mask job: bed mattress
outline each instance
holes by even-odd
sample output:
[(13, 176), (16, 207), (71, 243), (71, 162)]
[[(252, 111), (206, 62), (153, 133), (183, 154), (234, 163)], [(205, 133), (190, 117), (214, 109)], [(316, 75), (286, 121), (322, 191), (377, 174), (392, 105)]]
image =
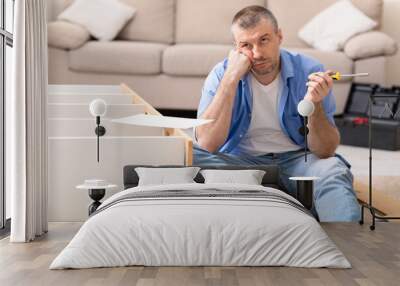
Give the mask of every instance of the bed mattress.
[(153, 266), (279, 266), (349, 268), (350, 264), (343, 254), (330, 239), (313, 216), (295, 199), (279, 190), (262, 186), (229, 184), (192, 184), (162, 185), (135, 187), (116, 194), (105, 201), (99, 208), (84, 224), (72, 240), (50, 265), (50, 269), (109, 267), (136, 265)]

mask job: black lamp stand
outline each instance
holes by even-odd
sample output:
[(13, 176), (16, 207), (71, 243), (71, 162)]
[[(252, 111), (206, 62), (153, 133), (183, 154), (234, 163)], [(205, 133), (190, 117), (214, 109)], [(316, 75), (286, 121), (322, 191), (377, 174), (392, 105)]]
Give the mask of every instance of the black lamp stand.
[(364, 222), (364, 208), (368, 208), (372, 216), (372, 223), (370, 226), (370, 230), (375, 230), (376, 219), (391, 220), (396, 220), (400, 219), (400, 217), (386, 216), (382, 216), (377, 214), (377, 210), (373, 207), (372, 194), (372, 137), (372, 109), (373, 99), (379, 97), (379, 99), (386, 98), (395, 98), (400, 97), (400, 95), (381, 95), (377, 96), (372, 93), (369, 96), (369, 104), (368, 127), (369, 129), (368, 134), (369, 156), (369, 203), (361, 203), (361, 220), (358, 222), (362, 225)]
[(101, 126), (100, 123), (100, 116), (96, 116), (96, 123), (97, 127), (95, 129), (95, 133), (97, 136), (97, 162), (99, 162), (99, 137), (105, 135), (106, 131), (105, 127)]
[(308, 124), (308, 118), (309, 117), (305, 116), (303, 118), (303, 126), (298, 129), (300, 130), (298, 130), (301, 135), (305, 137), (304, 155), (305, 161), (306, 162), (307, 162), (307, 158), (308, 142), (308, 136), (309, 130), (307, 126)]

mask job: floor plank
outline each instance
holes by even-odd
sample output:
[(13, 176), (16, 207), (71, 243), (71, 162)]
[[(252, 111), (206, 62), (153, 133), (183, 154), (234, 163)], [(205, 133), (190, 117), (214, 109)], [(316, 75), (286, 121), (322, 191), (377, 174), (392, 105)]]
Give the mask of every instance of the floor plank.
[(280, 267), (125, 267), (75, 270), (64, 270), (50, 271), (48, 267), (57, 254), (64, 248), (81, 226), (81, 223), (50, 223), (49, 228), (49, 233), (29, 244), (10, 244), (8, 238), (0, 240), (0, 285), (4, 286), (25, 285), (82, 285), (86, 286), (95, 285), (176, 286), (184, 285), (203, 286), (227, 285), (232, 286), (297, 285), (378, 285), (398, 285), (398, 273), (400, 273), (400, 223), (394, 222), (378, 222), (376, 231), (370, 231), (368, 223), (362, 226), (350, 223), (327, 223), (321, 224), (331, 238), (344, 253), (352, 264), (353, 269), (315, 269)]

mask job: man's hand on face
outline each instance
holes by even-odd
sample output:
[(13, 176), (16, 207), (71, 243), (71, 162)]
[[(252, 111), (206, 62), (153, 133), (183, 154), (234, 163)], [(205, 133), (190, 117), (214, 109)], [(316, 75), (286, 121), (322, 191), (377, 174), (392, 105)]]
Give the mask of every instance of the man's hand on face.
[(244, 75), (248, 72), (250, 71), (252, 64), (252, 56), (251, 51), (247, 51), (243, 50), (243, 51), (234, 49), (230, 51), (228, 59), (228, 64), (227, 73), (231, 74), (234, 78), (238, 80)]
[(330, 75), (334, 74), (332, 73), (334, 72), (327, 70), (329, 71), (314, 73), (310, 74), (308, 78), (309, 80), (306, 84), (308, 87), (307, 93), (305, 97), (306, 99), (310, 100), (314, 103), (320, 103), (328, 94), (333, 85), (333, 80)]

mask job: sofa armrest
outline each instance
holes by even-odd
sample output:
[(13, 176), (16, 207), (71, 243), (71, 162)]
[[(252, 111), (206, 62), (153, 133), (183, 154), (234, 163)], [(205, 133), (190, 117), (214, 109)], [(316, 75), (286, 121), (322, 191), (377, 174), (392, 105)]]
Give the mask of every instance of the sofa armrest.
[(368, 72), (370, 76), (366, 77), (357, 77), (353, 79), (353, 82), (359, 83), (376, 84), (385, 85), (387, 76), (387, 57), (383, 56), (379, 56), (377, 57), (372, 57), (363, 59), (355, 60), (354, 63), (354, 72), (357, 73)]
[(350, 58), (355, 60), (358, 59), (362, 59), (372, 57), (394, 55), (397, 51), (397, 43), (390, 37), (384, 33), (379, 31), (372, 31), (357, 35), (352, 38), (346, 42), (344, 49), (345, 54)]
[(47, 23), (48, 35), (48, 45), (54, 47), (67, 50), (74, 49), (78, 48), (84, 44), (90, 39), (90, 35), (88, 31), (83, 27), (79, 25), (64, 21), (56, 21)]

